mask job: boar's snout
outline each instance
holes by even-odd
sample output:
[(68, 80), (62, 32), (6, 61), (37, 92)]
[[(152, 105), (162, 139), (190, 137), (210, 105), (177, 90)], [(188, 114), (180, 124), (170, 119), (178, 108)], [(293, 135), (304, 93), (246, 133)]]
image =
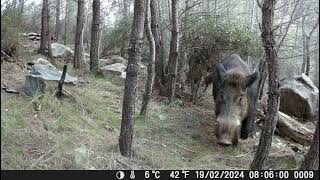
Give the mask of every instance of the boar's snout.
[(228, 146), (232, 145), (232, 141), (227, 139), (219, 139), (218, 142), (219, 145), (224, 146)]
[(236, 122), (235, 124), (231, 123), (223, 123), (219, 122), (216, 130), (216, 134), (217, 140), (219, 145), (228, 146), (232, 145), (236, 145), (238, 141), (238, 136), (239, 132), (238, 132), (240, 129), (238, 124)]

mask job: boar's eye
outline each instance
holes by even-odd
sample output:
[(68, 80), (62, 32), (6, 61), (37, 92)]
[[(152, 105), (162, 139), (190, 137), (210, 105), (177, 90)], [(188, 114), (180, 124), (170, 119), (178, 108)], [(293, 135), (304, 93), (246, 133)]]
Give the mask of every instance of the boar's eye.
[(238, 104), (242, 104), (244, 96), (242, 95), (237, 97), (237, 102)]
[(219, 94), (219, 99), (222, 101), (224, 101), (224, 95), (223, 94)]

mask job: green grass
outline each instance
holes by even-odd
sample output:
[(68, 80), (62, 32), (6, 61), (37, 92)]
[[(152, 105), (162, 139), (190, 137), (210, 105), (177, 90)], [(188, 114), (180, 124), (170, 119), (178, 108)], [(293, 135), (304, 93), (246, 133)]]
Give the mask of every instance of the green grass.
[[(203, 107), (195, 106), (187, 107), (179, 99), (168, 105), (166, 100), (159, 102), (151, 99), (147, 116), (140, 116), (139, 112), (144, 88), (140, 85), (137, 92), (136, 112), (134, 116), (133, 157), (125, 158), (121, 156), (118, 147), (118, 140), (121, 126), (123, 91), (123, 85), (111, 76), (101, 78), (86, 73), (85, 78), (91, 82), (87, 84), (74, 86), (64, 86), (66, 96), (62, 99), (57, 99), (54, 94), (55, 83), (45, 94), (31, 98), (20, 95), (1, 94), (1, 169), (141, 169), (246, 169), (253, 158), (252, 145), (245, 144), (241, 146), (223, 148), (216, 145), (213, 129), (213, 116)], [(12, 80), (15, 74), (2, 74), (2, 80)], [(70, 66), (67, 73), (77, 77), (77, 72)], [(291, 167), (285, 162), (280, 167)], [(33, 59), (30, 54), (29, 59)], [(60, 69), (63, 64), (59, 64)]]

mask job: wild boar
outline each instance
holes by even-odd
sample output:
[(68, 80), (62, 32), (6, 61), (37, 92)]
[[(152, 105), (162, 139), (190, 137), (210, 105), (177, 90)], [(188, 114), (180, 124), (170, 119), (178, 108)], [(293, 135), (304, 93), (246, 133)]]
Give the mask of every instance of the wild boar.
[(259, 77), (258, 72), (251, 72), (247, 64), (241, 60), (240, 56), (233, 54), (222, 64), (220, 63), (215, 66), (215, 69), (212, 74), (213, 88), (213, 95), (215, 103), (215, 112), (217, 119), (218, 125), (215, 132), (219, 144), (228, 145), (237, 144), (239, 136), (244, 139), (252, 136), (255, 128), (256, 109), (257, 93), (257, 84)]

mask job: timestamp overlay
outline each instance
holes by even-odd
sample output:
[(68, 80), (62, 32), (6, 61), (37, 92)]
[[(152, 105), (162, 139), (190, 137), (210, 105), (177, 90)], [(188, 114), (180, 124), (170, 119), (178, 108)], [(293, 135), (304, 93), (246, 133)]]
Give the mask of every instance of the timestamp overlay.
[(146, 171), (140, 170), (136, 171), (124, 171), (124, 173), (118, 173), (116, 179), (169, 179), (167, 180), (174, 179), (310, 179), (319, 180), (319, 170), (303, 170), (305, 171), (299, 170), (144, 170)]

